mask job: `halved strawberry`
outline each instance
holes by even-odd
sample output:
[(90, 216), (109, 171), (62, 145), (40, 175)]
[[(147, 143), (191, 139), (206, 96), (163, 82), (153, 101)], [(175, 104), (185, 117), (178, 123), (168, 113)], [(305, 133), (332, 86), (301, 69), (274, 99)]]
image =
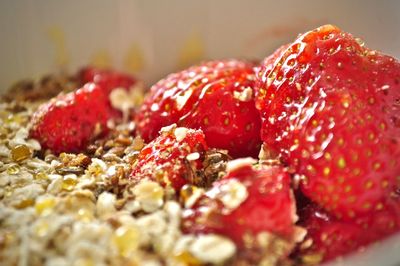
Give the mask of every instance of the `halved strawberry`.
[(400, 146), (400, 64), (396, 59), (364, 47), (359, 40), (331, 25), (326, 25), (301, 35), (298, 39), (280, 52), (271, 71), (268, 65), (264, 66), (258, 76), (258, 88), (257, 105), (262, 117), (262, 138), (266, 147), (273, 154), (277, 154), (299, 174), (303, 177), (301, 187), (305, 195), (322, 206), (331, 213), (348, 220), (358, 216), (371, 215), (381, 209), (387, 199), (398, 186)]
[(202, 176), (201, 172), (205, 155), (208, 148), (204, 138), (204, 134), (200, 130), (196, 130), (173, 126), (162, 129), (159, 136), (143, 148), (139, 154), (137, 162), (133, 167), (130, 177), (134, 182), (138, 182), (143, 179), (148, 179), (159, 182), (162, 186), (171, 186), (178, 192), (184, 184), (200, 184)]
[(108, 131), (107, 120), (120, 117), (120, 113), (111, 108), (108, 98), (104, 93), (102, 88), (92, 83), (88, 83), (79, 90), (66, 94), (62, 94), (39, 107), (32, 117), (32, 126), (30, 130), (30, 136), (38, 140), (43, 149), (50, 149), (53, 153), (68, 152), (79, 152), (84, 150), (90, 141), (107, 133)]
[(400, 225), (399, 220), (399, 210), (398, 206), (393, 205), (387, 209), (379, 211), (373, 216), (361, 218), (357, 218), (353, 221), (347, 222), (336, 219), (320, 208), (314, 205), (310, 205), (300, 216), (302, 220), (300, 224), (307, 230), (307, 235), (303, 243), (301, 244), (297, 255), (298, 255), (304, 264), (308, 263), (312, 264), (330, 260), (357, 250), (373, 242), (383, 238), (397, 231)]
[(103, 88), (105, 92), (110, 93), (113, 89), (118, 88), (123, 88), (128, 90), (138, 81), (134, 77), (125, 73), (119, 72), (109, 69), (103, 69), (89, 66), (81, 69), (78, 73), (78, 78), (82, 86), (87, 83), (92, 82), (97, 84)]
[(136, 118), (138, 132), (147, 141), (154, 139), (162, 127), (175, 123), (179, 126), (198, 129), (202, 129), (206, 137), (207, 142), (210, 147), (225, 149), (234, 157), (247, 156), (255, 156), (259, 153), (260, 141), (259, 131), (261, 121), (258, 113), (254, 105), (253, 93), (254, 81), (254, 65), (250, 63), (236, 60), (227, 60), (225, 61), (210, 61), (170, 75), (153, 86)]
[[(228, 163), (228, 173), (220, 180), (215, 182), (212, 188), (196, 199), (193, 205), (184, 210), (182, 224), (184, 232), (200, 234), (205, 233), (215, 233), (224, 235), (232, 239), (242, 252), (255, 249), (258, 257), (270, 256), (271, 261), (277, 257), (285, 257), (290, 251), (297, 236), (298, 231), (294, 224), (297, 219), (294, 200), (290, 184), (290, 178), (287, 172), (279, 166), (254, 168), (247, 159), (238, 159)], [(275, 245), (279, 245), (282, 249), (277, 253)]]

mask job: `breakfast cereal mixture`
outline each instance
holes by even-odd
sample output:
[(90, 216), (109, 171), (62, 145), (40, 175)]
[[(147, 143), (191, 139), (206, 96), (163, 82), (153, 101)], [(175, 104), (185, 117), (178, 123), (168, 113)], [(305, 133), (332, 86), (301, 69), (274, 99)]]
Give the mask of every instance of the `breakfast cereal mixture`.
[[(18, 90), (21, 94), (17, 101), (5, 98), (0, 105), (0, 237), (0, 260), (3, 265), (77, 265), (81, 266), (104, 265), (196, 265), (204, 263), (219, 264), (230, 259), (235, 253), (236, 247), (228, 238), (213, 234), (197, 237), (189, 234), (183, 235), (180, 229), (180, 220), (182, 208), (173, 191), (169, 191), (153, 181), (143, 181), (135, 186), (129, 185), (126, 178), (130, 172), (130, 167), (145, 144), (139, 137), (132, 137), (133, 124), (122, 124), (115, 127), (109, 137), (90, 146), (87, 153), (72, 154), (62, 153), (58, 156), (51, 154), (43, 154), (40, 144), (34, 139), (28, 138), (28, 126), (32, 113), (37, 106), (36, 100), (42, 100), (53, 96), (54, 86), (48, 90), (39, 84), (28, 85), (41, 87), (30, 90), (47, 91), (49, 94), (31, 96), (35, 101), (26, 101), (23, 89)], [(223, 153), (210, 154), (211, 161), (209, 169), (210, 175), (224, 169)], [(62, 89), (66, 90), (72, 83), (67, 78), (62, 78)], [(59, 77), (53, 77), (53, 84), (60, 85)], [(187, 187), (187, 200), (190, 200), (191, 188)]]

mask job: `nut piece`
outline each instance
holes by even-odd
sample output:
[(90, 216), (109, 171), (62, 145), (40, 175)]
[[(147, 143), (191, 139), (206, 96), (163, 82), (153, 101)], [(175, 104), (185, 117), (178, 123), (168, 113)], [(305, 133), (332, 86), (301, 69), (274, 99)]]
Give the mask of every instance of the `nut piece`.
[(174, 134), (176, 138), (177, 141), (179, 142), (183, 140), (186, 136), (189, 130), (188, 128), (180, 127), (179, 127), (175, 129)]
[(145, 212), (153, 212), (163, 205), (164, 189), (156, 182), (148, 180), (143, 180), (133, 188), (133, 194), (135, 195), (136, 199), (140, 204), (142, 208)]
[(105, 173), (107, 169), (107, 164), (103, 161), (99, 159), (95, 158), (93, 158), (91, 164), (88, 166), (87, 173), (94, 176), (100, 176), (100, 175)]
[[(233, 180), (229, 180), (217, 189), (218, 198), (223, 202), (224, 206), (231, 210), (233, 210), (237, 208), (240, 204), (246, 200), (248, 196), (248, 192), (246, 187), (240, 182), (236, 180), (232, 179)], [(214, 189), (209, 192), (209, 193), (213, 193), (215, 189)]]
[(122, 256), (127, 257), (139, 247), (140, 232), (138, 228), (135, 226), (130, 225), (132, 226), (122, 226), (117, 229), (114, 233), (113, 239), (115, 244), (117, 247), (119, 252)]
[(59, 193), (62, 188), (63, 178), (61, 175), (51, 174), (53, 175), (49, 175), (49, 177), (52, 181), (51, 182), (48, 186), (47, 188), (47, 192), (54, 195), (58, 193)]
[(253, 97), (253, 92), (252, 88), (248, 87), (247, 87), (242, 90), (244, 91), (238, 92), (239, 91), (234, 91), (234, 98), (240, 101), (245, 102), (246, 102), (250, 101)]
[(123, 112), (130, 109), (130, 108), (134, 107), (134, 104), (132, 100), (129, 96), (129, 94), (125, 89), (121, 88), (116, 88), (110, 93), (109, 97), (112, 107), (119, 110)]
[(165, 131), (165, 133), (170, 132), (177, 128), (177, 126), (174, 122), (173, 124), (166, 126), (165, 126), (160, 129), (160, 133), (164, 133)]
[(167, 228), (167, 222), (165, 219), (165, 213), (161, 211), (156, 211), (156, 212), (142, 216), (141, 217), (137, 219), (137, 224), (140, 228), (143, 233), (159, 237), (160, 235), (164, 233)]
[(110, 214), (114, 213), (116, 210), (114, 205), (116, 201), (116, 199), (115, 195), (108, 192), (103, 192), (98, 198), (98, 200), (96, 205), (97, 215), (101, 217), (105, 217)]
[(189, 161), (194, 161), (200, 158), (200, 154), (197, 152), (193, 152), (195, 153), (191, 153), (186, 156), (186, 159)]
[(250, 157), (245, 157), (247, 158), (242, 158), (234, 160), (229, 161), (226, 168), (227, 172), (231, 172), (241, 168), (245, 166), (252, 165), (258, 162), (254, 159)]
[(180, 192), (180, 196), (183, 201), (185, 208), (191, 208), (201, 196), (205, 193), (204, 189), (194, 186), (186, 184), (186, 185), (183, 186)]
[(200, 235), (191, 245), (189, 249), (190, 253), (195, 257), (203, 262), (208, 263), (220, 264), (232, 257), (236, 251), (236, 246), (232, 241), (227, 238), (218, 235), (210, 234), (208, 235)]

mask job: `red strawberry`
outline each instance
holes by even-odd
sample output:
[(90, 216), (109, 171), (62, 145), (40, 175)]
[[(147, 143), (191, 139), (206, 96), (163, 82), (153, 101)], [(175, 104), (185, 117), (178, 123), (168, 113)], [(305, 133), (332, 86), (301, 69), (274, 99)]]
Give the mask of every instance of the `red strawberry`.
[[(261, 68), (260, 65), (257, 69), (256, 73), (258, 76), (259, 74), (261, 79), (263, 75), (268, 75), (273, 68), (276, 62), (281, 56), (284, 51), (291, 45), (288, 44), (280, 46), (277, 50), (276, 50), (269, 56), (264, 59), (261, 63)], [(255, 89), (258, 95), (258, 92), (259, 86), (256, 86)]]
[(301, 187), (304, 194), (338, 217), (351, 220), (354, 216), (369, 215), (381, 209), (398, 185), (397, 177), (400, 176), (400, 164), (398, 160), (400, 153), (400, 64), (394, 58), (366, 48), (354, 37), (331, 25), (327, 25), (306, 33), (301, 36), (279, 55), (270, 73), (268, 65), (263, 67), (258, 76), (258, 86), (257, 105), (262, 117), (262, 138), (266, 147), (273, 153), (279, 154), (284, 161), (294, 168), (296, 172), (304, 177)]
[(108, 101), (108, 97), (104, 93), (100, 87), (92, 83), (88, 83), (82, 88), (78, 90), (64, 95), (62, 94), (39, 107), (32, 117), (32, 126), (30, 130), (30, 136), (38, 140), (44, 149), (50, 149), (53, 153), (68, 152), (79, 152), (85, 149), (88, 144), (91, 140), (108, 132), (107, 123), (108, 119), (119, 117), (120, 114), (111, 108)]
[(121, 88), (130, 89), (137, 81), (133, 76), (123, 73), (118, 72), (110, 69), (101, 69), (93, 67), (85, 67), (78, 72), (78, 77), (82, 85), (87, 84), (85, 83), (93, 82), (97, 84), (103, 88), (109, 94), (113, 89), (117, 88)]
[(316, 262), (325, 261), (347, 254), (367, 245), (388, 235), (399, 229), (399, 222), (398, 207), (382, 210), (373, 216), (362, 218), (356, 218), (355, 221), (349, 222), (341, 221), (331, 216), (320, 208), (313, 206), (309, 206), (303, 214), (301, 225), (307, 229), (307, 235), (299, 250), (299, 255), (305, 263), (311, 258)]
[[(225, 235), (233, 240), (241, 250), (248, 249), (261, 248), (262, 244), (258, 241), (266, 234), (270, 237), (264, 247), (268, 246), (270, 241), (283, 240), (283, 245), (285, 257), (290, 250), (298, 232), (294, 224), (297, 219), (294, 200), (290, 184), (290, 176), (279, 166), (254, 168), (244, 159), (228, 162), (228, 174), (218, 181), (214, 183), (212, 188), (198, 198), (192, 206), (184, 210), (182, 226), (185, 233), (215, 233)], [(270, 250), (269, 256), (273, 256), (275, 252)]]
[(213, 61), (204, 63), (170, 75), (153, 86), (136, 119), (138, 130), (142, 137), (147, 141), (154, 139), (161, 127), (176, 123), (181, 126), (203, 130), (208, 144), (212, 147), (228, 150), (233, 157), (246, 156), (255, 156), (259, 153), (260, 140), (259, 133), (261, 121), (253, 100), (254, 75), (253, 64), (236, 60), (227, 60), (225, 61)]
[(143, 179), (148, 179), (156, 181), (165, 186), (171, 185), (177, 192), (185, 184), (192, 184), (197, 182), (198, 173), (202, 168), (202, 163), (206, 152), (208, 148), (204, 138), (204, 134), (199, 130), (183, 128), (168, 127), (163, 129), (160, 136), (155, 139), (142, 149), (138, 157), (137, 163), (133, 168), (130, 178), (136, 182), (138, 182)]

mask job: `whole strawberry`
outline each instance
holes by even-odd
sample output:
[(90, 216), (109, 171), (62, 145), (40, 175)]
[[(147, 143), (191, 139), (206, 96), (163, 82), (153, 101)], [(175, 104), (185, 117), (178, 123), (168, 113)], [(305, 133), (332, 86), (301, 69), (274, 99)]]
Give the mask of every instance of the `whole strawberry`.
[(89, 67), (82, 68), (78, 73), (78, 78), (82, 86), (87, 83), (92, 82), (97, 84), (103, 88), (106, 93), (110, 93), (113, 89), (118, 88), (123, 88), (128, 90), (138, 82), (133, 76), (123, 73), (119, 72), (109, 69), (103, 69), (87, 66)]
[[(183, 220), (182, 224), (184, 232), (200, 234), (205, 233), (215, 233), (225, 235), (234, 241), (242, 254), (252, 253), (248, 250), (256, 251), (257, 257), (269, 256), (271, 260), (286, 257), (293, 245), (298, 236), (299, 230), (294, 224), (297, 219), (294, 199), (290, 185), (290, 177), (285, 170), (277, 166), (254, 168), (248, 159), (238, 159), (228, 163), (228, 173), (220, 180), (215, 182), (210, 190), (197, 198), (191, 206), (187, 206), (183, 213)], [(281, 248), (278, 252), (275, 245)]]
[(394, 206), (378, 212), (373, 216), (361, 218), (357, 218), (353, 221), (349, 222), (339, 220), (333, 217), (317, 206), (311, 205), (300, 214), (301, 224), (307, 230), (307, 234), (303, 243), (301, 244), (297, 254), (304, 264), (315, 264), (321, 262), (330, 260), (357, 250), (369, 244), (397, 231), (400, 225), (399, 220), (399, 212), (398, 207)]
[(90, 141), (107, 133), (107, 120), (120, 117), (120, 113), (111, 108), (108, 98), (100, 87), (92, 83), (85, 84), (85, 86), (78, 90), (64, 95), (62, 94), (39, 107), (32, 117), (32, 126), (30, 130), (30, 136), (38, 140), (43, 149), (49, 149), (56, 154), (63, 152), (79, 152), (84, 150)]
[(259, 134), (261, 121), (258, 113), (254, 105), (253, 91), (254, 83), (254, 75), (253, 64), (236, 60), (228, 60), (224, 61), (210, 61), (170, 75), (153, 86), (136, 118), (138, 132), (147, 141), (154, 139), (162, 127), (175, 123), (179, 126), (198, 129), (202, 129), (206, 137), (206, 140), (210, 147), (225, 149), (234, 157), (247, 156), (257, 156), (261, 142)]
[(167, 128), (163, 128), (159, 136), (142, 149), (138, 157), (137, 162), (133, 167), (130, 177), (134, 182), (138, 182), (143, 179), (147, 179), (159, 182), (162, 186), (170, 186), (178, 192), (184, 184), (202, 184), (202, 171), (205, 154), (208, 148), (204, 138), (204, 134), (200, 130), (196, 130), (184, 128), (177, 128), (173, 126)]
[(262, 121), (262, 138), (266, 147), (273, 154), (277, 154), (302, 177), (301, 188), (305, 195), (339, 218), (351, 220), (359, 216), (371, 215), (385, 208), (385, 202), (390, 202), (398, 183), (397, 178), (400, 174), (400, 164), (398, 159), (400, 155), (400, 63), (394, 58), (364, 47), (361, 41), (333, 26), (326, 25), (304, 34), (282, 51), (275, 61), (272, 69), (267, 65), (263, 66), (258, 76), (257, 108), (261, 111)]
[(263, 76), (267, 76), (271, 71), (273, 69), (276, 62), (290, 45), (286, 44), (279, 47), (272, 54), (265, 58), (264, 59), (256, 69), (256, 73), (259, 77), (257, 80), (257, 86), (255, 86), (256, 95), (259, 95), (259, 91), (257, 90), (261, 89), (259, 85), (259, 80), (263, 78)]

